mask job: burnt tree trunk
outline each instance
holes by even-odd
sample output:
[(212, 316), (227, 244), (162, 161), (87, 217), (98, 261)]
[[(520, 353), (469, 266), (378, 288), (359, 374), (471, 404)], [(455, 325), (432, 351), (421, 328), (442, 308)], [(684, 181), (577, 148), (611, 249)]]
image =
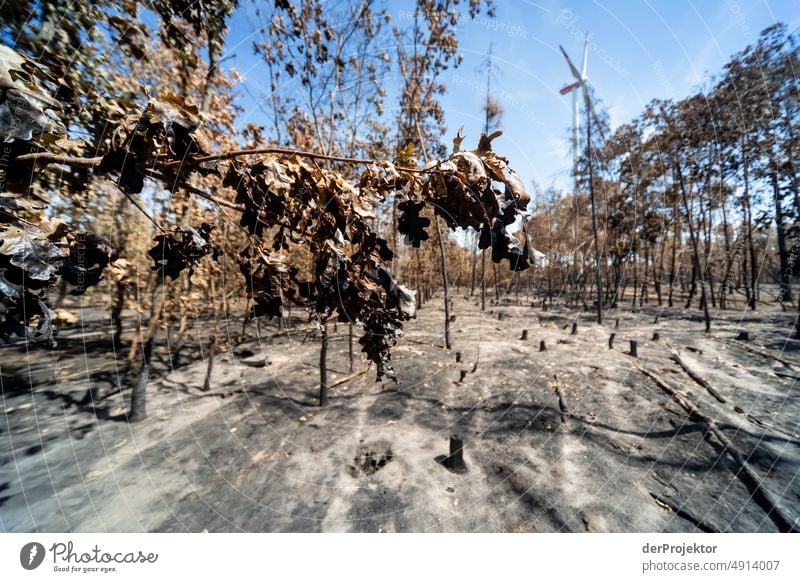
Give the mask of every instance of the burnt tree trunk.
[(597, 318), (598, 324), (602, 324), (602, 310), (601, 265), (600, 258), (599, 239), (596, 215), (596, 209), (595, 192), (593, 178), (592, 147), (591, 146), (591, 109), (587, 107), (587, 154), (589, 181), (589, 186), (592, 217), (592, 225), (594, 240), (596, 265), (595, 266), (595, 276), (597, 307)]
[(137, 379), (132, 391), (130, 405), (127, 415), (128, 422), (138, 422), (143, 420), (147, 417), (146, 400), (146, 393), (151, 371), (151, 361), (154, 342), (164, 303), (166, 290), (157, 282), (151, 307), (150, 319), (143, 339), (142, 360)]
[(677, 205), (673, 205), (673, 215), (674, 227), (671, 254), (671, 260), (668, 295), (668, 306), (673, 308), (673, 293), (676, 280), (676, 270), (677, 246), (679, 237), (680, 221), (680, 217), (677, 209)]
[(319, 362), (320, 376), (319, 399), (319, 406), (322, 407), (327, 405), (328, 401), (328, 388), (327, 365), (327, 354), (329, 346), (329, 341), (327, 324), (323, 324), (322, 329), (320, 355)]
[(348, 340), (349, 362), (349, 371), (351, 374), (354, 370), (355, 359), (353, 342), (354, 332), (353, 325), (351, 321), (348, 326)]
[(795, 321), (795, 339), (800, 339), (800, 301), (798, 301), (798, 314)]
[(451, 347), (450, 324), (450, 290), (448, 278), (446, 259), (445, 246), (439, 223), (439, 217), (434, 215), (434, 221), (439, 245), (442, 277), (442, 281), (444, 289), (444, 315), (445, 313), (444, 332), (445, 348), (449, 350)]
[(472, 246), (471, 253), (471, 268), (470, 287), (470, 291), (469, 296), (472, 297), (474, 293), (476, 280), (477, 260), (478, 249), (477, 248), (477, 240), (476, 236)]
[(481, 311), (485, 311), (486, 287), (486, 277), (485, 260), (486, 250), (484, 249), (481, 253)]
[(792, 302), (791, 291), (792, 272), (789, 266), (789, 262), (784, 225), (782, 205), (780, 197), (780, 192), (777, 172), (772, 172), (772, 182), (775, 210), (775, 217), (780, 265), (780, 286), (779, 301), (784, 302)]
[(211, 379), (213, 368), (214, 359), (216, 351), (216, 338), (213, 334), (207, 345), (208, 352), (207, 357), (208, 359), (206, 373), (202, 390), (207, 392), (211, 390)]
[(700, 298), (704, 316), (706, 333), (710, 333), (711, 321), (706, 294), (706, 287), (700, 260), (699, 251), (699, 247), (688, 202), (688, 198), (681, 169), (679, 162), (675, 159), (675, 167), (677, 174), (684, 207), (687, 217), (687, 224), (689, 229), (690, 239), (692, 245), (694, 270), (699, 283), (701, 296)]
[(153, 338), (149, 338), (144, 344), (143, 351), (143, 360), (136, 383), (132, 392), (129, 410), (127, 414), (127, 418), (128, 422), (139, 422), (146, 419), (147, 415), (146, 400), (147, 386), (149, 381), (151, 366), (151, 359), (153, 347)]
[(758, 298), (758, 267), (756, 261), (755, 247), (753, 242), (752, 211), (750, 195), (749, 165), (745, 148), (744, 138), (743, 137), (742, 148), (743, 171), (744, 183), (744, 190), (742, 199), (747, 236), (749, 257), (750, 279), (750, 293), (748, 299), (748, 305), (752, 311), (756, 309)]
[[(726, 268), (720, 285), (719, 296), (720, 309), (726, 309), (727, 305), (726, 296), (728, 292), (729, 282), (729, 271), (734, 263), (734, 259), (732, 253), (727, 212), (727, 203), (725, 198), (722, 198), (721, 207), (723, 223), (724, 246), (726, 255)], [(724, 182), (722, 176), (720, 176), (721, 191), (724, 186)]]
[(122, 311), (124, 307), (124, 303), (126, 287), (126, 283), (119, 281), (115, 283), (114, 300), (111, 311), (111, 317), (113, 330), (112, 342), (116, 351), (121, 341), (123, 324), (122, 321)]

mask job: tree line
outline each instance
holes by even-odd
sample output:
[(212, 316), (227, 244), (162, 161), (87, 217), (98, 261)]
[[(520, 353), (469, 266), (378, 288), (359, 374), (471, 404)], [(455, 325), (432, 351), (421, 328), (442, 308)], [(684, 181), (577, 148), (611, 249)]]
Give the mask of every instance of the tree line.
[[(308, 0), (253, 4), (249, 48), (259, 60), (265, 93), (251, 96), (265, 123), (242, 123), (241, 91), (250, 91), (238, 72), (224, 65), (229, 26), (241, 6), (236, 0), (167, 0), (15, 2), (0, 15), (3, 153), (0, 204), (0, 280), (2, 335), (55, 342), (54, 312), (69, 294), (95, 293), (107, 299), (113, 351), (126, 353), (133, 398), (129, 419), (143, 418), (150, 363), (159, 335), (166, 335), (172, 366), (182, 366), (198, 343), (208, 360), (207, 390), (215, 353), (245, 337), (246, 326), (274, 317), (280, 327), (291, 325), (293, 305), (318, 326), (321, 352), (320, 403), (327, 399), (328, 322), (347, 324), (352, 365), (355, 328), (364, 329), (358, 343), (381, 376), (391, 376), (390, 349), (414, 311), (440, 287), (444, 292), (443, 345), (450, 348), (451, 286), (496, 299), (536, 288), (545, 305), (561, 295), (579, 304), (596, 297), (599, 313), (625, 302), (697, 305), (710, 325), (710, 309), (727, 308), (740, 299), (756, 310), (771, 278), (778, 286), (777, 301), (789, 305), (798, 245), (798, 185), (794, 157), (797, 114), (797, 37), (780, 24), (764, 31), (756, 44), (735, 55), (708, 89), (682, 101), (654, 100), (638, 118), (610, 132), (606, 118), (591, 118), (577, 177), (578, 193), (541, 192), (530, 207), (526, 188), (493, 146), (503, 109), (492, 93), (493, 67), (488, 58), (484, 133), (473, 150), (463, 146), (460, 130), (450, 144), (445, 141), (442, 73), (460, 63), (456, 31), (460, 20), (495, 11), (491, 1), (421, 0), (397, 23), (373, 0), (339, 4)], [(396, 115), (387, 116), (385, 78), (399, 75)], [(241, 317), (241, 335), (220, 330), (235, 315)], [(126, 335), (123, 313), (135, 310), (134, 330)], [(511, 227), (526, 210), (532, 211), (519, 233)], [(203, 320), (204, 336), (193, 339), (191, 329)], [(543, 251), (546, 260), (533, 263), (533, 246)], [(464, 230), (459, 242), (447, 233)]]
[[(702, 310), (708, 330), (713, 310), (745, 305), (754, 311), (764, 301), (779, 301), (785, 308), (795, 301), (791, 286), (797, 270), (800, 209), (797, 159), (797, 125), (800, 120), (798, 36), (779, 23), (764, 30), (757, 41), (732, 57), (719, 75), (687, 99), (655, 99), (639, 116), (610, 132), (606, 118), (590, 119), (598, 130), (583, 140), (583, 155), (577, 170), (578, 192), (565, 194), (552, 189), (537, 194), (529, 227), (535, 246), (548, 254), (536, 280), (548, 299), (562, 295), (579, 303), (594, 297), (595, 271), (600, 270), (601, 304), (608, 309), (626, 302), (635, 308), (648, 301), (671, 307), (679, 302)], [(594, 234), (598, 235), (599, 260), (594, 256)], [(592, 229), (591, 213), (597, 216), (597, 227)], [(593, 206), (588, 192), (595, 191), (596, 201)], [(773, 294), (764, 290), (771, 285), (778, 289)]]

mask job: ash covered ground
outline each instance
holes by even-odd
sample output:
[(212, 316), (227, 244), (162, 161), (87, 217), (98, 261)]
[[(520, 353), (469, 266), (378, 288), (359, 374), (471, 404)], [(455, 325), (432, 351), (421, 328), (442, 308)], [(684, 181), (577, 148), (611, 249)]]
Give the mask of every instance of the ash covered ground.
[[(442, 349), (443, 305), (438, 295), (423, 307), (392, 354), (399, 382), (375, 382), (375, 368), (359, 357), (350, 373), (346, 324), (331, 332), (329, 406), (317, 407), (319, 339), (310, 326), (296, 318), (288, 331), (266, 323), (215, 359), (210, 392), (201, 390), (207, 367), (200, 349), (178, 368), (171, 368), (165, 339), (159, 344), (148, 396), (149, 418), (133, 425), (123, 420), (129, 391), (118, 389), (127, 352), (110, 350), (110, 327), (99, 310), (80, 310), (78, 324), (63, 332), (56, 352), (21, 342), (0, 347), (2, 387), (0, 436), (0, 531), (42, 531), (487, 532), (774, 532), (800, 529), (800, 341), (790, 339), (796, 312), (776, 306), (716, 312), (711, 334), (706, 334), (699, 312), (648, 305), (634, 314), (629, 307), (611, 310), (601, 327), (589, 312), (561, 306), (545, 310), (526, 301), (488, 304), (485, 312), (462, 292), (454, 295), (453, 350)], [(452, 434), (463, 438), (467, 473), (452, 472), (441, 462)], [(198, 321), (194, 338), (202, 345), (204, 324)], [(233, 336), (242, 330), (238, 320), (226, 330)], [(630, 355), (630, 340), (637, 341), (638, 358)], [(735, 339), (745, 330), (749, 340)]]

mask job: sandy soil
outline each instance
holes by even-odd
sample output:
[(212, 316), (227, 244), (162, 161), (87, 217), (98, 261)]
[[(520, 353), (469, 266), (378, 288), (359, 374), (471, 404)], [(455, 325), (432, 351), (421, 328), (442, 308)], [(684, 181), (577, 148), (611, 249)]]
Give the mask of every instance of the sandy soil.
[[(316, 407), (319, 342), (298, 319), (290, 331), (277, 334), (274, 324), (216, 359), (211, 393), (201, 391), (206, 366), (199, 352), (191, 362), (170, 371), (164, 345), (149, 392), (149, 419), (130, 425), (119, 419), (128, 395), (114, 390), (121, 369), (107, 345), (108, 332), (100, 314), (87, 310), (77, 327), (63, 334), (57, 353), (20, 343), (0, 348), (3, 393), (0, 426), (0, 531), (498, 531), (509, 532), (596, 531), (777, 531), (800, 528), (800, 394), (800, 342), (788, 339), (795, 312), (771, 308), (717, 312), (712, 333), (706, 336), (698, 313), (651, 306), (633, 314), (628, 307), (611, 312), (602, 327), (592, 322), (592, 314), (562, 307), (545, 311), (525, 305), (490, 305), (485, 313), (461, 292), (455, 299), (452, 351), (442, 348), (443, 313), (440, 296), (424, 306), (393, 354), (400, 382), (375, 382), (374, 367), (332, 389), (329, 407)], [(346, 325), (333, 332), (332, 382), (348, 377)], [(463, 438), (467, 473), (453, 473), (440, 462), (452, 434)], [(638, 359), (629, 354), (630, 339), (638, 340)], [(750, 341), (734, 340), (740, 331), (749, 331)], [(617, 333), (613, 350), (608, 347), (609, 333)], [(240, 331), (241, 322), (231, 322), (230, 334)], [(368, 368), (360, 357), (355, 371)], [(701, 381), (693, 380), (675, 357)]]

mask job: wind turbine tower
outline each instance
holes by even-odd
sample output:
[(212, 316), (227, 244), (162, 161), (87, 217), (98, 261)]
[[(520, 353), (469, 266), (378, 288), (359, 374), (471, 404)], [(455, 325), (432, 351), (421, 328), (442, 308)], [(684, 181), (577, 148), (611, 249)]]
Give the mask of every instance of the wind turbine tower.
[(599, 324), (603, 321), (603, 294), (601, 286), (602, 276), (601, 253), (599, 245), (597, 222), (597, 214), (592, 166), (592, 120), (596, 121), (597, 129), (604, 140), (602, 129), (593, 106), (587, 75), (588, 45), (589, 37), (587, 33), (584, 45), (583, 59), (580, 72), (575, 66), (563, 47), (559, 47), (566, 60), (575, 81), (561, 89), (560, 94), (573, 93), (573, 134), (572, 138), (573, 156), (573, 173), (575, 180), (575, 187), (574, 192), (576, 200), (575, 238), (576, 250), (573, 256), (574, 261), (577, 257), (577, 233), (578, 211), (577, 197), (578, 189), (577, 181), (579, 153), (578, 155), (580, 122), (578, 92), (582, 91), (587, 120), (586, 143), (588, 178), (587, 185), (590, 197), (591, 208), (592, 228), (594, 238), (595, 260), (595, 281), (597, 296), (596, 304)]
[[(572, 144), (573, 172), (574, 179), (577, 181), (577, 167), (579, 156), (580, 114), (579, 93), (582, 88), (587, 107), (591, 107), (587, 86), (588, 78), (587, 74), (588, 58), (588, 44), (589, 36), (587, 32), (585, 40), (582, 64), (580, 70), (575, 66), (563, 47), (558, 45), (567, 62), (573, 77), (575, 80), (561, 89), (560, 94), (565, 95), (572, 92)], [(575, 189), (577, 193), (577, 183)]]

